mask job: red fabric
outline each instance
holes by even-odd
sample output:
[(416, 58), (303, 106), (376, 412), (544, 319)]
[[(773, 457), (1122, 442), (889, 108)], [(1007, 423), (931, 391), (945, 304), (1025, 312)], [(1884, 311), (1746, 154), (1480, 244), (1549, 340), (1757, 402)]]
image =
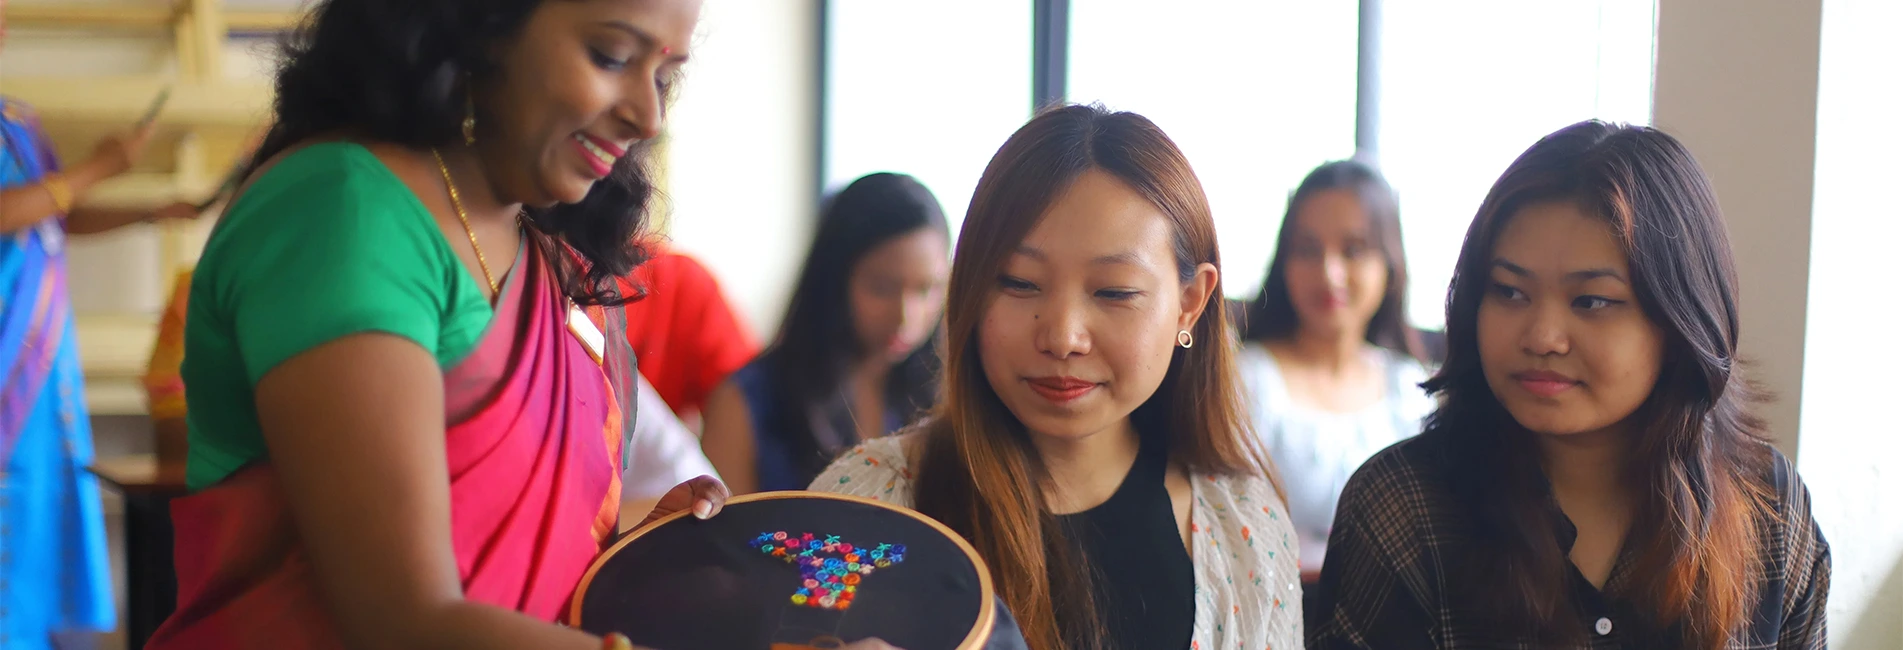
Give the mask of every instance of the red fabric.
[[(449, 427), (445, 441), (450, 479), (452, 542), (466, 598), (557, 622), (584, 572), (612, 537), (619, 508), (622, 415), (601, 369), (567, 327), (568, 306), (533, 246), (524, 272), (511, 280), (497, 309), (497, 324), (466, 360), (444, 374)], [(172, 503), (180, 606), (145, 646), (157, 650), (260, 648), (290, 650), (341, 648), (331, 616), (323, 607), (274, 470), (267, 462), (246, 468), (222, 483)]]
[(713, 389), (758, 354), (760, 348), (726, 301), (717, 280), (702, 264), (685, 254), (665, 250), (619, 282), (624, 293), (644, 286), (648, 296), (625, 307), (628, 341), (638, 361), (639, 372), (655, 389), (657, 394), (677, 413), (698, 412)]

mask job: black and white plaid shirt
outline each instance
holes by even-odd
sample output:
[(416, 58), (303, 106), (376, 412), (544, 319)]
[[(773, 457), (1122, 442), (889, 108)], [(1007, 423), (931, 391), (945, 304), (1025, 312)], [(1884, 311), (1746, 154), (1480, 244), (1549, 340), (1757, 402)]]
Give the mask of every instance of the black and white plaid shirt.
[[(1450, 606), (1446, 586), (1473, 577), (1458, 559), (1471, 541), (1465, 509), (1450, 493), (1444, 443), (1425, 435), (1397, 444), (1371, 458), (1344, 487), (1315, 603), (1307, 618), (1307, 648), (1325, 650), (1347, 648), (1379, 650), (1497, 648), (1528, 650), (1539, 647), (1531, 640), (1501, 642), (1467, 609)], [(1773, 483), (1779, 495), (1772, 515), (1758, 519), (1762, 554), (1757, 606), (1748, 625), (1727, 646), (1734, 650), (1822, 649), (1826, 647), (1825, 604), (1830, 572), (1829, 548), (1811, 517), (1808, 491), (1782, 454), (1775, 457)], [(1675, 637), (1650, 628), (1633, 604), (1615, 597), (1630, 570), (1630, 555), (1621, 553), (1602, 592), (1574, 570), (1571, 579), (1572, 599), (1587, 635), (1577, 647), (1598, 650), (1676, 647)], [(1550, 512), (1564, 556), (1577, 534), (1555, 504)]]

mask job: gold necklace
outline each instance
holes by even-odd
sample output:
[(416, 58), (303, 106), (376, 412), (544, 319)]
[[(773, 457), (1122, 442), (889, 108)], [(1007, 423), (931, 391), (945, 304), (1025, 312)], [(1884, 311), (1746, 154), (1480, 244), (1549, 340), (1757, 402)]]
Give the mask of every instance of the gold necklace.
[(499, 295), (499, 285), (492, 274), (489, 266), (461, 202), (458, 190), (444, 161), (437, 150), (432, 149), (432, 153), (447, 186), (452, 205), (467, 234), (478, 259), (479, 264), (485, 279), (491, 288), (493, 295)]

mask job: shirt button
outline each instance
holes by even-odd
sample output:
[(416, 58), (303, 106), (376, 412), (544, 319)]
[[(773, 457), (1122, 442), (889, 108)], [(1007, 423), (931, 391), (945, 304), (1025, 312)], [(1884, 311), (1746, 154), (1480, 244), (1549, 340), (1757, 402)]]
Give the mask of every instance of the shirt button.
[(1613, 622), (1608, 618), (1602, 617), (1597, 620), (1595, 627), (1595, 631), (1602, 636), (1609, 635), (1613, 628)]

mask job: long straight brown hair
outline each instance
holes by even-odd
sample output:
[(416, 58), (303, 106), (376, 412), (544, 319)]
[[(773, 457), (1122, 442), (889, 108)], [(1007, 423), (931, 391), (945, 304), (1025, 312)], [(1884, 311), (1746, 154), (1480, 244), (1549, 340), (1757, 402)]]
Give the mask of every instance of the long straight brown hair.
[(1764, 397), (1738, 373), (1737, 280), (1725, 226), (1708, 180), (1690, 153), (1678, 141), (1655, 129), (1587, 121), (1547, 135), (1520, 156), (1493, 186), (1470, 227), (1459, 258), (1447, 310), (1449, 353), (1444, 367), (1424, 387), (1445, 399), (1422, 435), (1444, 437), (1452, 449), (1454, 494), (1474, 515), (1477, 539), (1468, 575), (1459, 600), (1502, 619), (1498, 630), (1551, 642), (1584, 635), (1570, 613), (1568, 565), (1544, 503), (1547, 493), (1533, 433), (1520, 426), (1496, 399), (1483, 375), (1477, 341), (1477, 313), (1489, 286), (1494, 244), (1503, 228), (1522, 207), (1538, 202), (1571, 201), (1605, 221), (1625, 251), (1639, 305), (1667, 335), (1661, 371), (1652, 394), (1629, 419), (1635, 434), (1629, 479), (1640, 499), (1624, 545), (1635, 556), (1622, 589), (1661, 630), (1680, 629), (1682, 647), (1718, 650), (1749, 620), (1757, 584), (1760, 541), (1754, 520), (1767, 507), (1772, 449), (1749, 406)]
[[(948, 294), (943, 398), (925, 429), (925, 445), (919, 462), (915, 506), (968, 538), (988, 564), (999, 591), (1033, 648), (1095, 647), (1102, 628), (1092, 603), (1089, 574), (1074, 541), (1066, 540), (1044, 497), (1050, 478), (1020, 421), (1007, 409), (987, 381), (978, 353), (977, 330), (992, 302), (998, 274), (1006, 260), (1063, 190), (1088, 169), (1105, 171), (1147, 199), (1170, 219), (1179, 279), (1188, 281), (1202, 262), (1220, 266), (1214, 225), (1207, 199), (1185, 156), (1161, 130), (1141, 115), (1093, 106), (1062, 106), (1043, 111), (1011, 136), (989, 163), (978, 184), (957, 243)], [(1162, 385), (1132, 416), (1144, 434), (1166, 436), (1171, 460), (1195, 472), (1257, 477), (1274, 482), (1272, 466), (1251, 429), (1238, 386), (1220, 282), (1192, 330), (1195, 346), (1176, 350)]]

